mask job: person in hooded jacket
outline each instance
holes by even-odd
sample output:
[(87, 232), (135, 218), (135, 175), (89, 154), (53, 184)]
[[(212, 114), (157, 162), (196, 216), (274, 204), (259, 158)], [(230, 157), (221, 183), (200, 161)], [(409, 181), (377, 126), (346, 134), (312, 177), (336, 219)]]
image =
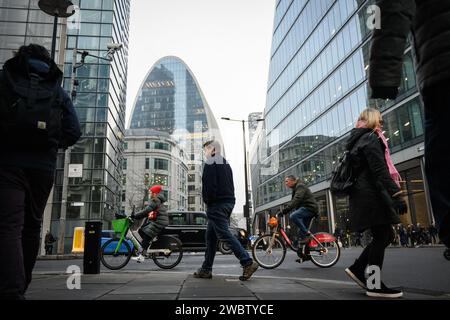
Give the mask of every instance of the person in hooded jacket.
[(449, 149), (450, 131), (447, 126), (450, 121), (450, 48), (450, 0), (377, 0), (376, 4), (380, 10), (381, 28), (374, 30), (371, 42), (370, 55), (369, 84), (372, 90), (372, 99), (393, 99), (397, 97), (402, 79), (403, 61), (408, 35), (412, 35), (414, 50), (415, 66), (418, 86), (424, 107), (425, 151), (425, 171), (433, 213), (440, 238), (450, 251), (450, 183), (450, 171), (448, 167), (450, 162), (450, 147)]
[(154, 238), (163, 231), (165, 227), (169, 224), (169, 219), (166, 205), (164, 204), (166, 200), (165, 196), (161, 192), (163, 187), (156, 185), (149, 189), (151, 192), (151, 198), (149, 204), (141, 211), (132, 215), (132, 219), (146, 219), (138, 232), (142, 239), (142, 252), (139, 252), (138, 256), (131, 258), (139, 263), (145, 261), (146, 252)]
[(367, 108), (361, 114), (357, 121), (356, 128), (352, 129), (350, 137), (347, 144), (347, 148), (350, 152), (351, 162), (357, 177), (349, 195), (350, 227), (353, 232), (362, 232), (368, 229), (372, 232), (372, 241), (365, 248), (354, 264), (344, 271), (359, 285), (365, 289), (367, 296), (392, 298), (401, 297), (403, 292), (389, 288), (381, 281), (380, 288), (370, 289), (366, 284), (365, 271), (368, 266), (376, 266), (382, 269), (385, 249), (394, 239), (393, 225), (400, 223), (399, 214), (407, 213), (407, 206), (401, 195), (400, 183), (400, 177), (391, 160), (386, 139), (381, 130), (383, 121), (380, 113), (377, 109)]
[[(0, 74), (0, 262), (0, 299), (16, 299), (23, 300), (26, 290), (32, 279), (32, 272), (38, 254), (43, 213), (53, 184), (58, 148), (66, 148), (75, 144), (81, 135), (78, 119), (71, 100), (61, 86), (63, 75), (44, 47), (33, 44), (22, 46), (14, 57), (6, 61)], [(23, 117), (15, 116), (13, 121), (9, 116), (19, 109), (28, 119), (32, 119), (36, 109), (58, 115), (49, 122), (39, 121), (33, 130), (19, 121)], [(42, 145), (35, 143), (42, 141)]]

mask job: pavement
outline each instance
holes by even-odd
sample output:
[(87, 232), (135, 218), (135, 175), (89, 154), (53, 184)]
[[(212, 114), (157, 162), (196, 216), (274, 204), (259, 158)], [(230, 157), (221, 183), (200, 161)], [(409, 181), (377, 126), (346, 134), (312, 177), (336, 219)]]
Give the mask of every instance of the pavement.
[[(212, 279), (194, 279), (191, 272), (179, 272), (167, 270), (151, 271), (123, 271), (110, 271), (90, 275), (78, 274), (69, 274), (52, 271), (38, 271), (33, 273), (33, 279), (26, 295), (26, 300), (375, 300), (366, 296), (364, 291), (352, 281), (343, 281), (307, 278), (264, 276), (258, 275), (258, 270), (249, 281), (242, 281), (238, 279), (239, 274), (214, 274)], [(405, 288), (403, 300), (450, 300), (450, 292), (444, 292), (421, 290), (414, 290)]]

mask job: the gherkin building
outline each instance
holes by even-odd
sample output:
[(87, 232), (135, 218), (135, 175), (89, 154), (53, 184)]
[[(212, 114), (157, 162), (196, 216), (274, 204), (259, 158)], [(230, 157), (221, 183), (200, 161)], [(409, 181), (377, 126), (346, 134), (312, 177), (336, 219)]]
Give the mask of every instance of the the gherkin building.
[(205, 209), (201, 197), (201, 188), (202, 144), (213, 138), (219, 141), (223, 145), (217, 123), (195, 77), (187, 65), (179, 57), (169, 56), (157, 61), (149, 71), (140, 88), (134, 103), (128, 127), (133, 131), (139, 129), (149, 129), (169, 133), (181, 146), (188, 155), (189, 162), (188, 167), (188, 195), (190, 199), (188, 209), (197, 211)]

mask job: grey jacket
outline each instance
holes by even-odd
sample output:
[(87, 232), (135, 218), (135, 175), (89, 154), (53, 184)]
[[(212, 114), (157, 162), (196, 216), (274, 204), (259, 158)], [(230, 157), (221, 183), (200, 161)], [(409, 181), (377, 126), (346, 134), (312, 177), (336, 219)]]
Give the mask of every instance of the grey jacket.
[(369, 83), (372, 89), (372, 98), (395, 98), (398, 93), (398, 88), (401, 83), (404, 51), (408, 34), (412, 32), (414, 41), (417, 78), (419, 87), (421, 91), (429, 87), (450, 79), (450, 0), (379, 0), (375, 3), (381, 8), (381, 29), (376, 29), (373, 34), (370, 53)]

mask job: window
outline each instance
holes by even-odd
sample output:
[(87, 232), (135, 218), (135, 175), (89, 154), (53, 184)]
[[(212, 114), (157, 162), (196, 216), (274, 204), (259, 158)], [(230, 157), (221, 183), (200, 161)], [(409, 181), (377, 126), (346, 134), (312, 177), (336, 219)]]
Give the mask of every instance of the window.
[(169, 224), (172, 225), (185, 225), (187, 224), (186, 215), (185, 213), (170, 213), (169, 211)]
[(195, 186), (193, 185), (189, 185), (188, 187), (188, 191), (195, 191)]
[(150, 149), (150, 142), (145, 142), (145, 149)]
[(128, 142), (125, 142), (124, 145), (124, 150), (127, 150), (128, 148)]
[(149, 158), (145, 158), (145, 169), (150, 169), (150, 159)]
[(123, 159), (122, 168), (123, 170), (127, 170), (127, 159), (125, 159), (127, 158)]
[(195, 205), (195, 197), (193, 196), (189, 196), (188, 199), (188, 204), (191, 205)]
[(154, 169), (159, 170), (168, 170), (169, 165), (169, 161), (165, 159), (160, 159), (156, 158), (155, 160), (154, 158)]
[(207, 223), (207, 219), (205, 215), (204, 214), (194, 213), (192, 217), (192, 223), (195, 225), (206, 225)]
[(188, 174), (188, 182), (195, 182), (195, 174)]
[(168, 176), (166, 175), (157, 174), (153, 174), (152, 177), (153, 177), (153, 181), (155, 185), (162, 185), (167, 186), (168, 184)]

